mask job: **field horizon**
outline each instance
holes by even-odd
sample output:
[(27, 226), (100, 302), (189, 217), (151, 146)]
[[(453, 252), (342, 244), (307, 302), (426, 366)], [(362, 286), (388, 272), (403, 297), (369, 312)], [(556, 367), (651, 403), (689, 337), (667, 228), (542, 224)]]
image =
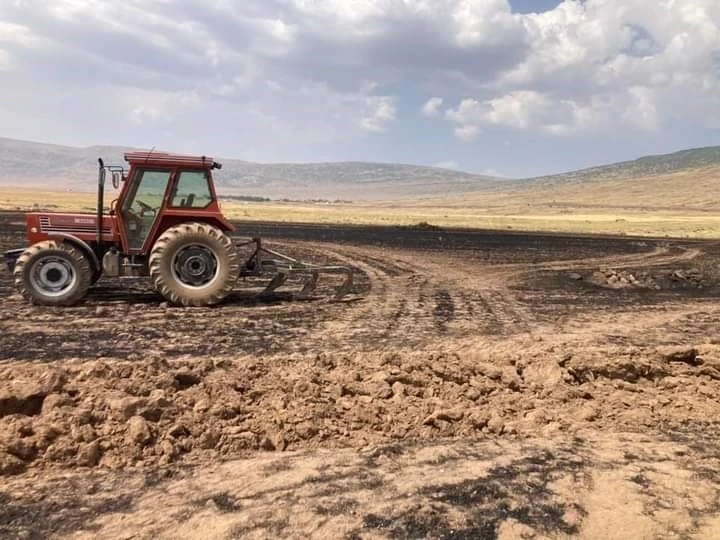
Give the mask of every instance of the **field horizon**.
[[(720, 238), (720, 148), (711, 146), (652, 156), (560, 174), (523, 180), (499, 179), (456, 171), (411, 165), (361, 163), (255, 164), (239, 160), (225, 160), (225, 166), (216, 175), (216, 186), (225, 213), (232, 219), (302, 223), (416, 226), (579, 233), (589, 233), (688, 238)], [(74, 148), (0, 138), (0, 210), (27, 211), (34, 209), (95, 212), (95, 153), (119, 154), (123, 147)], [(105, 198), (108, 205), (113, 197), (111, 189)]]

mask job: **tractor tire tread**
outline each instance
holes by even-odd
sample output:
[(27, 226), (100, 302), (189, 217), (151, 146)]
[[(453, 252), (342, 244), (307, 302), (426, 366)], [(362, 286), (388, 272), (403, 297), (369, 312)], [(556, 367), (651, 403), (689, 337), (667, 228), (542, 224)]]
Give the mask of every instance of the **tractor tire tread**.
[[(170, 303), (185, 306), (205, 306), (217, 304), (227, 297), (232, 291), (240, 271), (240, 265), (238, 255), (231, 238), (221, 230), (213, 225), (202, 222), (187, 222), (167, 229), (157, 239), (151, 251), (149, 259), (149, 273), (155, 289)], [(185, 290), (181, 283), (173, 277), (169, 269), (173, 255), (188, 240), (211, 243), (217, 249), (219, 281), (202, 294), (196, 294)]]

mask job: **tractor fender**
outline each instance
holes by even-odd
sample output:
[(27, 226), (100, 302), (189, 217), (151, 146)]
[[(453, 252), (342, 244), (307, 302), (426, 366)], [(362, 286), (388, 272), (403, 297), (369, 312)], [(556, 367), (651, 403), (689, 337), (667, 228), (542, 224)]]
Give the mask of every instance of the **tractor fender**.
[(13, 274), (15, 266), (17, 260), (20, 256), (25, 250), (27, 248), (18, 248), (14, 249), (4, 252), (4, 260), (9, 272)]
[(79, 249), (87, 256), (93, 270), (93, 283), (100, 277), (102, 271), (102, 267), (96, 254), (87, 242), (71, 234), (58, 232), (49, 232), (47, 236), (54, 237), (58, 237), (67, 242), (70, 243)]

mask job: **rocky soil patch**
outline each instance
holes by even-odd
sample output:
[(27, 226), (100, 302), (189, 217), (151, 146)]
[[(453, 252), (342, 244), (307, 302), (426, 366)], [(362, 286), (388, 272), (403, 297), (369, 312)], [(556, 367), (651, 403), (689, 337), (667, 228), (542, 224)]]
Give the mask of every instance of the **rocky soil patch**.
[(519, 343), (511, 349), (478, 345), (463, 352), (293, 355), (288, 357), (203, 359), (147, 357), (140, 361), (109, 359), (68, 361), (62, 367), (43, 364), (0, 368), (0, 379), (6, 381), (0, 394), (0, 475), (14, 475), (36, 467), (99, 467), (119, 469), (137, 465), (151, 466), (243, 455), (257, 451), (301, 450), (322, 447), (355, 447), (395, 441), (488, 436), (526, 437), (576, 431), (589, 426), (638, 430), (687, 421), (703, 422), (720, 416), (720, 346), (641, 348), (561, 348)]
[[(693, 288), (701, 288), (709, 286), (711, 282), (706, 278), (701, 270), (695, 268), (685, 269), (675, 269), (651, 272), (642, 270), (635, 272), (621, 269), (603, 268), (592, 273), (588, 281), (597, 285), (613, 289), (626, 289), (631, 288), (653, 290), (659, 291), (668, 288), (683, 286)], [(573, 279), (582, 279), (582, 275), (578, 273), (572, 273)]]

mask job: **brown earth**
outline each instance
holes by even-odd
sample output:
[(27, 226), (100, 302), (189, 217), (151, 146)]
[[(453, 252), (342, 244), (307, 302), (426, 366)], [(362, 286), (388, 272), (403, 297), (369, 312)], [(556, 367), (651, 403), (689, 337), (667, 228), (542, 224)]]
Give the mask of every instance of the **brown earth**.
[[(720, 411), (720, 244), (710, 242), (487, 232), (242, 224), (241, 231), (267, 236), (274, 245), (304, 258), (353, 264), (357, 272), (354, 292), (343, 302), (326, 301), (332, 283), (323, 284), (316, 299), (296, 302), (288, 292), (261, 302), (240, 282), (237, 293), (220, 307), (187, 309), (169, 307), (143, 280), (101, 280), (81, 306), (61, 309), (30, 307), (14, 294), (9, 273), (0, 274), (0, 537), (216, 538), (265, 537), (517, 538), (522, 537), (709, 538), (720, 534), (717, 418)], [(22, 217), (0, 214), (0, 250), (23, 245)]]

